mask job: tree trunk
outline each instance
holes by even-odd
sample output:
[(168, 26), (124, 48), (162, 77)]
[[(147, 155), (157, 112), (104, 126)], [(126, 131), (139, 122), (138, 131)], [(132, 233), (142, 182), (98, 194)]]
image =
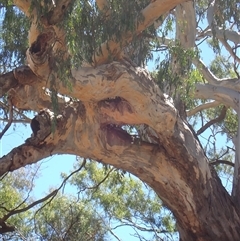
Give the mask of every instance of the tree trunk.
[[(123, 169), (133, 174), (153, 188), (166, 205), (173, 213), (177, 220), (181, 240), (205, 241), (210, 240), (240, 240), (240, 224), (239, 211), (234, 205), (229, 194), (225, 190), (215, 172), (210, 166), (199, 143), (185, 122), (176, 112), (171, 102), (169, 102), (145, 73), (127, 65), (115, 63), (92, 69), (88, 68), (75, 73), (75, 88), (70, 95), (77, 98), (81, 97), (84, 101), (71, 102), (62, 109), (62, 114), (57, 117), (56, 131), (51, 134), (51, 120), (54, 116), (48, 111), (41, 111), (38, 116), (33, 119), (32, 123), (33, 135), (21, 146), (14, 149), (7, 155), (1, 158), (0, 165), (1, 175), (7, 172), (38, 161), (45, 157), (56, 154), (73, 154), (88, 158)], [(15, 71), (15, 80), (9, 72), (3, 82), (12, 87), (11, 81), (18, 83), (29, 80), (29, 86), (19, 85), (13, 95), (9, 92), (13, 102), (18, 108), (25, 107), (27, 98), (28, 108), (34, 109), (41, 104), (41, 99), (46, 105), (47, 99), (43, 101), (40, 97), (41, 82), (36, 76), (34, 80), (32, 73), (26, 66)], [(151, 127), (156, 136), (149, 136), (149, 142), (142, 141), (140, 137), (129, 134), (119, 127), (123, 125), (143, 124), (146, 126), (146, 130)], [(62, 92), (67, 91), (63, 86), (59, 86)]]

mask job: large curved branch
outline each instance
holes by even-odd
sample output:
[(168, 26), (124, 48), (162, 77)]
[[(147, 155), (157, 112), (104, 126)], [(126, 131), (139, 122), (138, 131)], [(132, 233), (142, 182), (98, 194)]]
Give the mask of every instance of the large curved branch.
[[(129, 65), (115, 62), (107, 65), (103, 65), (96, 68), (89, 67), (81, 68), (72, 72), (73, 79), (70, 80), (74, 87), (71, 92), (68, 87), (63, 84), (61, 80), (56, 79), (56, 88), (58, 92), (65, 95), (69, 95), (74, 98), (79, 99), (85, 102), (88, 101), (98, 102), (110, 98), (120, 97), (127, 102), (130, 107), (130, 110), (135, 114), (132, 114), (132, 122), (144, 123), (152, 127), (156, 126), (163, 129), (168, 130), (170, 135), (174, 129), (177, 114), (175, 109), (170, 101), (166, 99), (154, 81), (150, 77), (144, 69), (139, 68), (135, 68)], [(14, 105), (20, 109), (33, 108), (34, 110), (38, 110), (45, 106), (51, 108), (50, 105), (49, 97), (44, 94), (43, 88), (49, 87), (49, 83), (43, 81), (33, 74), (31, 70), (27, 67), (24, 67), (15, 69), (13, 78), (12, 74), (14, 73), (9, 74), (11, 84), (8, 84), (4, 89), (10, 91)], [(10, 89), (10, 86), (16, 86), (15, 82), (17, 82), (17, 87)], [(30, 86), (25, 86), (18, 83), (25, 83)], [(37, 102), (35, 96), (39, 96), (39, 100)], [(152, 119), (147, 118), (150, 114)], [(97, 88), (92, 88), (93, 84)], [(168, 109), (168, 105), (173, 107)]]
[(192, 1), (188, 1), (178, 5), (176, 8), (175, 14), (176, 18), (176, 40), (180, 42), (181, 46), (185, 49), (189, 49), (194, 47), (195, 46), (196, 32), (196, 17), (195, 6), (194, 8), (195, 3)]
[(219, 38), (219, 39), (225, 48), (233, 58), (234, 62), (236, 62), (240, 63), (240, 59), (237, 55), (233, 50), (229, 43), (223, 38)]
[[(210, 232), (204, 229), (205, 225), (198, 221), (201, 209), (202, 205), (207, 206), (210, 198), (213, 205), (219, 192), (224, 192), (224, 188), (218, 183), (210, 170), (205, 156), (199, 144), (185, 122), (177, 116), (174, 108), (146, 73), (141, 69), (117, 63), (103, 65), (96, 68), (82, 68), (74, 73), (72, 96), (85, 101), (83, 102), (75, 102), (66, 107), (58, 117), (55, 126), (55, 132), (51, 133), (51, 120), (54, 116), (46, 110), (42, 111), (31, 123), (33, 134), (22, 146), (14, 149), (7, 155), (0, 159), (0, 165), (1, 175), (7, 172), (38, 161), (53, 154), (71, 154), (78, 155), (112, 165), (130, 172), (149, 184), (154, 189), (164, 202), (173, 212), (176, 217), (184, 227), (189, 227), (189, 233), (192, 227), (200, 234)], [(156, 144), (145, 142), (123, 131), (119, 126), (138, 123), (149, 125), (157, 135)], [(229, 207), (230, 198), (224, 194), (219, 197), (225, 197), (224, 204)], [(64, 92), (70, 91), (59, 82), (59, 91)], [(34, 81), (31, 86), (36, 85), (40, 87), (43, 83)], [(211, 213), (218, 220), (220, 215)], [(15, 71), (15, 77), (18, 78), (18, 71)], [(217, 188), (210, 188), (210, 186), (217, 186)], [(217, 190), (217, 194), (213, 192)]]
[(216, 86), (208, 84), (196, 84), (196, 88), (195, 95), (196, 98), (205, 99), (210, 99), (215, 100), (227, 106), (231, 106), (238, 114), (239, 111), (239, 100), (238, 102), (239, 96), (239, 92), (238, 92), (234, 90), (230, 89), (220, 86)]
[[(29, 50), (29, 56), (31, 63), (31, 67), (35, 74), (43, 79), (47, 79), (50, 74), (54, 76), (56, 89), (60, 94), (69, 95), (83, 101), (94, 101), (96, 102), (111, 97), (113, 98), (120, 97), (128, 101), (134, 112), (138, 113), (139, 121), (146, 124), (153, 126), (153, 123), (158, 123), (157, 126), (163, 126), (169, 130), (169, 134), (173, 130), (176, 117), (176, 112), (173, 107), (170, 112), (165, 110), (166, 103), (170, 104), (169, 100), (165, 98), (155, 82), (150, 77), (144, 69), (132, 67), (128, 62), (120, 63), (114, 62), (110, 64), (103, 65), (96, 68), (90, 67), (84, 67), (77, 70), (72, 70), (72, 79), (68, 79), (74, 87), (71, 92), (69, 89), (59, 78), (52, 68), (50, 69), (48, 54), (48, 45), (50, 47), (53, 38), (50, 31), (48, 33), (40, 35), (36, 44), (44, 47), (36, 49), (33, 45)], [(162, 113), (166, 113), (164, 118), (160, 117), (156, 111), (152, 113), (152, 123), (145, 123), (146, 115), (143, 113), (148, 113), (155, 109), (162, 109)], [(50, 88), (50, 81), (46, 82), (42, 81), (36, 82), (37, 78), (32, 86), (37, 85), (37, 88), (45, 87)], [(23, 76), (21, 69), (15, 69), (15, 77), (16, 79), (19, 73), (21, 78)], [(97, 88), (92, 88), (93, 84)], [(49, 45), (45, 43), (50, 41)]]
[(205, 65), (200, 59), (194, 58), (192, 61), (195, 66), (196, 66), (203, 76), (208, 82), (208, 83), (217, 87), (223, 87), (228, 88), (234, 90), (240, 91), (240, 79), (236, 78), (226, 78), (220, 79), (215, 76)]
[(121, 51), (122, 47), (126, 46), (131, 41), (133, 37), (139, 34), (148, 27), (153, 24), (156, 19), (173, 8), (177, 5), (186, 1), (187, 0), (173, 0), (169, 1), (163, 0), (154, 0), (156, 1), (151, 1), (151, 2), (146, 8), (141, 11), (141, 14), (144, 20), (140, 23), (136, 18), (136, 28), (134, 32), (129, 32), (124, 34), (119, 38), (121, 39), (115, 39), (102, 44), (100, 53), (99, 55), (95, 54), (93, 57), (93, 61), (96, 67), (97, 66), (103, 64), (109, 61), (109, 56), (114, 57), (118, 55)]
[(216, 101), (214, 101), (212, 102), (205, 103), (203, 104), (198, 106), (193, 109), (187, 111), (187, 115), (188, 117), (192, 116), (201, 111), (206, 109), (213, 108), (220, 105), (220, 103)]
[[(90, 68), (86, 68), (73, 72), (76, 81), (74, 90), (73, 91), (74, 96), (77, 95), (80, 100), (90, 100), (98, 101), (106, 99), (106, 98), (119, 96), (128, 102), (131, 107), (133, 112), (137, 114), (140, 122), (153, 126), (153, 122), (155, 122), (156, 126), (162, 126), (171, 132), (173, 129), (176, 118), (176, 113), (173, 107), (170, 112), (165, 109), (168, 105), (173, 105), (163, 95), (154, 81), (146, 73), (142, 68), (133, 68), (132, 66), (122, 65), (116, 62), (108, 65), (103, 65), (94, 69)], [(152, 123), (146, 123), (146, 116), (150, 114), (152, 117)], [(161, 110), (161, 116), (159, 116), (159, 112), (153, 110), (157, 110)], [(164, 121), (162, 114), (167, 118)], [(92, 88), (93, 83), (97, 88)]]
[[(55, 134), (50, 134), (51, 126), (51, 116), (45, 111), (41, 112), (38, 117), (33, 123), (33, 137), (29, 138), (26, 143), (19, 147), (14, 149), (7, 155), (0, 159), (1, 175), (8, 171), (12, 171), (23, 166), (36, 162), (45, 157), (55, 154), (67, 153), (70, 154), (81, 154), (81, 156), (90, 158), (108, 163), (122, 169), (122, 163), (125, 163), (124, 168), (125, 169), (140, 177), (144, 181), (148, 181), (149, 185), (156, 185), (155, 181), (149, 182), (148, 175), (156, 175), (161, 188), (161, 193), (166, 188), (173, 188), (177, 186), (174, 184), (176, 176), (180, 175), (177, 167), (171, 167), (171, 172), (168, 168), (167, 162), (174, 161), (170, 153), (176, 142), (176, 139), (162, 140), (163, 142), (160, 146), (132, 140), (130, 141), (116, 129), (100, 127), (106, 113), (94, 117), (100, 120), (99, 126), (91, 123), (93, 118), (89, 118), (92, 112), (91, 107), (85, 104), (86, 109), (81, 103), (77, 106), (68, 106), (65, 110), (63, 115), (58, 118)], [(185, 185), (184, 192), (189, 193), (189, 198), (192, 197), (192, 191), (186, 185), (184, 183), (178, 183), (176, 192), (182, 192), (180, 186)], [(180, 123), (182, 134), (186, 138), (190, 138), (191, 134), (189, 131), (184, 131), (184, 126)], [(193, 156), (189, 157), (189, 163), (185, 162), (188, 166), (199, 154), (197, 151)], [(150, 162), (155, 160), (160, 160), (154, 170)], [(196, 170), (199, 176), (203, 171), (206, 179), (206, 171), (204, 165), (202, 170)], [(94, 133), (100, 133), (93, 138), (92, 133)], [(189, 170), (187, 167), (179, 170)], [(158, 172), (164, 173), (164, 177)], [(106, 123), (109, 118), (105, 118)], [(164, 131), (162, 131), (161, 135), (164, 135)], [(207, 175), (211, 175), (209, 171)], [(46, 120), (45, 116), (49, 117)], [(185, 199), (184, 195), (181, 196)], [(91, 142), (87, 141), (91, 139)]]
[[(188, 233), (192, 231), (190, 227), (194, 227), (195, 232), (203, 234), (211, 231), (202, 228), (206, 226), (200, 221), (192, 221), (194, 220), (200, 220), (202, 205), (207, 206), (209, 198), (212, 206), (219, 201), (215, 196), (224, 197), (224, 208), (231, 207), (231, 201), (224, 189), (214, 176), (214, 171), (210, 171), (206, 158), (200, 146), (186, 124), (178, 117), (175, 127), (174, 134), (171, 136), (164, 134), (164, 130), (158, 133), (160, 137), (159, 145), (152, 144), (139, 141), (135, 141), (133, 137), (126, 138), (127, 134), (112, 127), (109, 128), (102, 126), (104, 120), (104, 115), (95, 111), (96, 106), (80, 103), (78, 105), (68, 106), (63, 113), (58, 119), (55, 132), (51, 134), (45, 130), (51, 130), (51, 123), (39, 117), (36, 121), (38, 121), (40, 126), (32, 138), (28, 139), (26, 143), (19, 147), (13, 150), (7, 155), (0, 159), (0, 165), (1, 175), (7, 172), (35, 162), (45, 157), (55, 154), (67, 153), (79, 155), (86, 158), (90, 158), (123, 169), (132, 173), (147, 183), (154, 189), (164, 202), (173, 212), (176, 217), (184, 227), (189, 227)], [(218, 213), (214, 215), (214, 210), (209, 208), (209, 213), (215, 218), (225, 218), (224, 214)], [(224, 195), (218, 195), (220, 191)], [(105, 117), (105, 122), (109, 119)], [(45, 132), (45, 136), (40, 134)]]
[[(217, 38), (219, 39), (223, 39), (228, 40), (232, 42), (236, 45), (238, 45), (240, 42), (240, 33), (230, 29), (224, 29), (215, 27), (214, 29), (214, 33)], [(203, 37), (208, 36), (212, 37), (213, 35), (213, 31), (210, 29), (209, 29), (204, 32), (200, 33), (200, 36)]]

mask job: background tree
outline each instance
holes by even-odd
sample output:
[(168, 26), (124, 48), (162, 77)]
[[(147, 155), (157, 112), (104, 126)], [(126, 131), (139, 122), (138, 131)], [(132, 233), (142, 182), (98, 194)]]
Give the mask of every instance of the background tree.
[[(2, 175), (55, 154), (72, 154), (98, 161), (132, 173), (150, 186), (172, 212), (176, 219), (180, 240), (240, 240), (239, 223), (240, 186), (239, 171), (239, 147), (240, 129), (238, 125), (239, 115), (239, 58), (237, 53), (239, 45), (239, 3), (235, 1), (194, 1), (172, 0), (139, 1), (115, 0), (78, 1), (62, 0), (49, 2), (45, 1), (16, 0), (11, 2), (2, 1), (1, 70), (0, 86), (2, 119), (7, 122), (2, 131), (1, 137), (13, 122), (29, 123), (28, 111), (39, 112), (31, 121), (32, 135), (27, 141), (0, 159), (0, 171)], [(232, 190), (228, 193), (217, 175), (222, 171), (226, 174), (233, 174)], [(153, 57), (157, 60), (156, 70), (150, 75), (144, 68), (148, 60)], [(219, 132), (229, 142), (218, 151), (217, 141)], [(211, 132), (206, 141), (200, 142), (197, 137), (207, 130)], [(212, 51), (213, 58), (204, 63), (201, 59), (206, 57), (206, 51)], [(221, 166), (217, 168), (212, 167), (220, 163), (231, 167)], [(160, 54), (158, 59), (154, 51)]]
[[(31, 216), (29, 211), (21, 212), (17, 214), (19, 215), (14, 215), (15, 210), (23, 209), (27, 206), (27, 202), (29, 195), (33, 188), (33, 184), (31, 180), (36, 176), (36, 168), (35, 170), (31, 168), (25, 169), (21, 169), (15, 172), (12, 175), (8, 175), (2, 179), (0, 184), (1, 189), (0, 194), (1, 204), (0, 202), (1, 224), (0, 234), (7, 234), (3, 236), (3, 240), (19, 240), (23, 235), (23, 237), (30, 231), (30, 227), (28, 225)], [(18, 228), (16, 227), (21, 227), (21, 231), (17, 230), (17, 233), (12, 233)], [(4, 219), (8, 220), (8, 223), (4, 222)], [(13, 215), (9, 215), (11, 212)]]
[[(29, 240), (63, 240), (120, 240), (118, 230), (124, 227), (128, 227), (132, 228), (132, 235), (140, 239), (155, 240), (157, 239), (172, 240), (176, 234), (175, 222), (172, 216), (162, 204), (154, 192), (140, 181), (113, 168), (106, 167), (91, 161), (81, 161), (80, 157), (75, 166), (75, 170), (73, 174), (69, 176), (63, 174), (64, 179), (63, 184), (57, 189), (51, 188), (50, 193), (41, 200), (36, 200), (32, 192), (34, 183), (33, 181), (36, 176), (36, 171), (39, 171), (39, 166), (33, 170), (27, 167), (24, 171), (28, 171), (28, 175), (23, 175), (22, 171), (17, 171), (12, 175), (7, 175), (2, 183), (1, 201), (3, 200), (0, 207), (2, 211), (1, 215), (6, 226), (1, 229), (1, 233), (3, 241), (10, 240)], [(64, 189), (59, 192), (61, 187), (67, 184), (66, 180), (72, 176), (70, 184), (75, 188), (71, 191), (71, 195), (64, 193)], [(25, 198), (23, 198), (24, 190), (27, 191)], [(78, 194), (74, 196), (74, 191)]]

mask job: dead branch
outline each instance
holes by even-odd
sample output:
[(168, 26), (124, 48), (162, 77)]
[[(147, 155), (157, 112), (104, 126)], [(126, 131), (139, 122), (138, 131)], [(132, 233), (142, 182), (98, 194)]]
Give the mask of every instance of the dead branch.
[(202, 134), (205, 130), (211, 126), (224, 120), (228, 108), (225, 106), (223, 106), (223, 107), (220, 114), (217, 118), (211, 120), (202, 127), (197, 131), (197, 135), (198, 135)]
[(213, 161), (210, 161), (210, 165), (216, 165), (223, 164), (228, 165), (232, 167), (236, 166), (234, 165), (235, 164), (229, 161), (217, 159)]
[(6, 132), (8, 130), (12, 123), (13, 117), (13, 106), (11, 101), (9, 97), (8, 99), (9, 115), (8, 122), (0, 134), (0, 140)]
[(240, 59), (234, 52), (232, 48), (227, 41), (223, 38), (219, 38), (219, 39), (225, 48), (233, 58), (235, 62), (236, 62), (240, 63)]
[(189, 110), (187, 111), (187, 115), (188, 117), (192, 116), (201, 111), (207, 109), (215, 107), (219, 105), (220, 105), (220, 103), (216, 101), (212, 101), (212, 102), (205, 103), (194, 108), (195, 109)]
[(193, 64), (196, 66), (203, 76), (208, 82), (208, 83), (217, 87), (225, 87), (231, 89), (235, 91), (240, 91), (240, 79), (238, 78), (226, 78), (220, 79), (215, 76), (204, 64), (201, 60), (195, 58), (195, 59), (192, 60)]

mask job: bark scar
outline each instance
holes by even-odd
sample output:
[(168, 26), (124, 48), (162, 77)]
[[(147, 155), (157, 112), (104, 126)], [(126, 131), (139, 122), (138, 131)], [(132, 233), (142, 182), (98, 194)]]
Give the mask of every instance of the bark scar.
[(122, 129), (120, 126), (110, 124), (102, 127), (102, 129), (105, 134), (107, 144), (108, 144), (111, 146), (117, 145), (120, 146), (127, 146), (132, 144), (133, 143), (133, 139), (132, 136)]

